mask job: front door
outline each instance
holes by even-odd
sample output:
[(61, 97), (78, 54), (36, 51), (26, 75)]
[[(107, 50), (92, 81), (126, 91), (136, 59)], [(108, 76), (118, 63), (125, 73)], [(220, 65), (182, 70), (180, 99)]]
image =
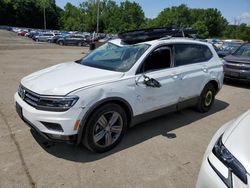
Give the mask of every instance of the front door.
[[(146, 59), (142, 64), (136, 76), (136, 81), (135, 91), (137, 96), (136, 101), (136, 109), (137, 115), (146, 113), (154, 111), (162, 108), (169, 107), (176, 104), (179, 97), (178, 86), (179, 85), (175, 83), (178, 82), (178, 78), (175, 77), (172, 73), (172, 68), (171, 70), (172, 62), (172, 51), (170, 47), (166, 46), (161, 46), (153, 51)], [(156, 80), (160, 85), (148, 84), (145, 81), (150, 79)]]

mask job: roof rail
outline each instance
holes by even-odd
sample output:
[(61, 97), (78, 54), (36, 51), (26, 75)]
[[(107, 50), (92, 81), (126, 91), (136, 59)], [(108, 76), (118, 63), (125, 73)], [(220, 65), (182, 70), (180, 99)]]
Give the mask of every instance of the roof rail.
[(172, 36), (166, 36), (159, 39), (160, 40), (167, 40), (172, 38)]
[(152, 28), (146, 29), (136, 30), (125, 32), (118, 34), (118, 37), (124, 42), (129, 44), (133, 44), (141, 42), (149, 41), (159, 39), (166, 37), (184, 37), (189, 36), (193, 34), (197, 34), (198, 30), (190, 28), (173, 28), (167, 27), (165, 28)]

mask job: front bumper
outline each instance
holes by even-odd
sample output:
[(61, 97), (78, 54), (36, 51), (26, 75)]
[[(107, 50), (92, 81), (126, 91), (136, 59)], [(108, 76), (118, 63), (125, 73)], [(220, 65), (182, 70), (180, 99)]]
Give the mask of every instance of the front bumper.
[(224, 74), (225, 78), (227, 78), (241, 80), (249, 80), (250, 82), (250, 70), (241, 70), (229, 68), (226, 67), (225, 70), (225, 76)]
[(82, 111), (82, 109), (81, 108), (73, 107), (67, 111), (63, 112), (55, 112), (38, 110), (28, 104), (16, 93), (14, 97), (17, 106), (16, 107), (18, 113), (21, 118), (33, 129), (37, 132), (39, 133), (45, 138), (49, 140), (58, 141), (69, 141), (71, 142), (76, 140), (78, 129), (75, 128), (75, 123), (80, 119), (80, 115)]

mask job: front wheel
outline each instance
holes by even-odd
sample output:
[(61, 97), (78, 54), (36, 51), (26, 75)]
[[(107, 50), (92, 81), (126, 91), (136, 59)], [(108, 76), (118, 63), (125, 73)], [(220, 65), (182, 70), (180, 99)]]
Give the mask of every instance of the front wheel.
[(86, 125), (85, 133), (83, 136), (83, 144), (89, 149), (96, 152), (100, 153), (108, 151), (115, 147), (121, 140), (127, 128), (127, 118), (126, 114), (122, 108), (119, 105), (115, 104), (107, 104), (102, 106), (93, 113), (88, 121)]
[(204, 88), (199, 98), (197, 105), (197, 109), (198, 111), (203, 113), (208, 112), (211, 108), (214, 102), (215, 98), (216, 91), (214, 85), (210, 83), (208, 83)]
[(77, 44), (80, 48), (82, 46), (82, 42), (78, 42)]

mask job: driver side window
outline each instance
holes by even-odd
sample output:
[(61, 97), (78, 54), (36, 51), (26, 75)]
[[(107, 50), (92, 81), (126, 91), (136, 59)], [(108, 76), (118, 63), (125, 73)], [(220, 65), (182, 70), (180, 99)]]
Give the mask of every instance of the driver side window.
[(166, 46), (163, 46), (156, 49), (152, 52), (151, 53), (145, 60), (142, 65), (139, 71), (139, 73), (142, 73), (154, 71), (163, 69), (170, 68), (171, 64), (171, 51), (170, 47)]

